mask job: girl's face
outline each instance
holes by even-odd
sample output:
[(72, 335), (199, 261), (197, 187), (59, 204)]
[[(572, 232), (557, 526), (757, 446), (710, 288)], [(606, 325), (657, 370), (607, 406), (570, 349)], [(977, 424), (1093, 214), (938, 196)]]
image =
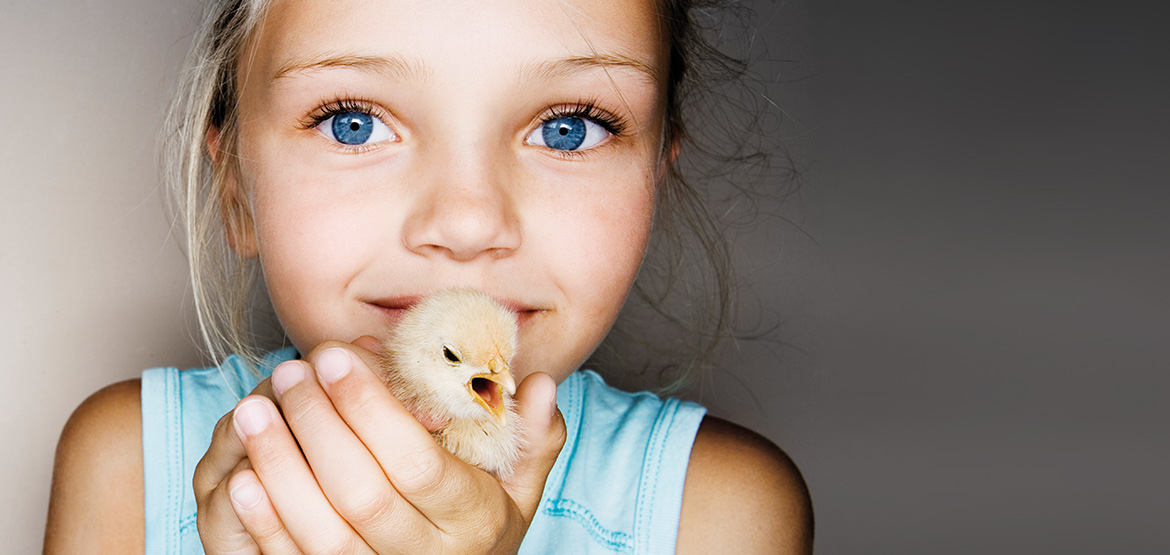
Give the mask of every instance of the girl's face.
[(301, 353), (328, 339), (351, 340), (362, 335), (385, 336), (409, 304), (435, 290), (465, 285), (488, 293), (516, 312), (521, 323), (519, 350), (513, 367), (518, 379), (541, 370), (562, 381), (590, 355), (615, 320), (641, 263), (649, 234), (658, 179), (665, 167), (662, 146), (667, 52), (652, 0), (503, 0), (491, 1), (352, 0), (341, 4), (319, 0), (276, 0), (240, 60), (239, 193), (225, 195), (245, 203), (253, 221), (234, 246), (245, 255), (259, 255), (277, 315)]

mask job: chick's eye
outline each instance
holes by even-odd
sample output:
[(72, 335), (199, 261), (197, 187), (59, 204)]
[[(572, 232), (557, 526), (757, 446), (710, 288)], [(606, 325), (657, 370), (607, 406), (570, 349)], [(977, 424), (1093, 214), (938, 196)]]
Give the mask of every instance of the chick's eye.
[(611, 134), (597, 123), (585, 118), (570, 116), (563, 116), (546, 121), (530, 133), (527, 139), (528, 143), (564, 151), (573, 151), (587, 149), (595, 146)]
[(450, 347), (444, 346), (443, 349), (443, 354), (447, 361), (453, 364), (459, 364), (460, 360), (458, 356), (452, 351)]
[(337, 113), (323, 120), (318, 125), (318, 130), (327, 137), (333, 140), (346, 145), (355, 146), (387, 141), (394, 139), (395, 135), (381, 119), (366, 113), (349, 111), (349, 112)]

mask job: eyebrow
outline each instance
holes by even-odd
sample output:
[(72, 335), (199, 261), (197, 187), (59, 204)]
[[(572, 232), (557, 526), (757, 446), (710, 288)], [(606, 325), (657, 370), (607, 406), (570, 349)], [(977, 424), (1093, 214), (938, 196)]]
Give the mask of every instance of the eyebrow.
[(427, 73), (423, 64), (413, 62), (398, 56), (385, 57), (381, 56), (357, 55), (326, 55), (314, 58), (291, 60), (282, 65), (274, 74), (273, 81), (286, 77), (290, 74), (332, 68), (345, 68), (358, 70), (362, 72), (387, 75), (405, 80), (425, 80)]
[[(404, 80), (423, 81), (431, 73), (424, 63), (396, 56), (346, 55), (326, 55), (321, 57), (290, 60), (281, 66), (274, 74), (273, 81), (286, 77), (290, 74), (332, 68), (347, 68), (369, 73), (386, 75)], [(633, 69), (651, 84), (661, 83), (661, 73), (656, 67), (626, 55), (596, 53), (588, 56), (573, 56), (535, 62), (524, 65), (520, 72), (523, 80), (531, 80), (557, 78), (596, 69), (607, 71), (612, 68)]]
[(604, 54), (599, 53), (588, 56), (575, 56), (548, 60), (524, 66), (520, 74), (527, 80), (563, 77), (571, 74), (594, 69), (608, 70), (612, 68), (625, 68), (634, 70), (651, 84), (658, 84), (661, 79), (661, 74), (656, 67), (631, 57), (620, 54)]

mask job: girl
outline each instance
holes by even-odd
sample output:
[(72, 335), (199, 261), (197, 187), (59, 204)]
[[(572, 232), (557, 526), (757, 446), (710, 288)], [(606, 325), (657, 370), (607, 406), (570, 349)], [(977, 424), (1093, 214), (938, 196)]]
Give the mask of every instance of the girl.
[[(187, 227), (195, 293), (205, 336), (214, 352), (235, 351), (217, 368), (185, 371), (158, 369), (96, 393), (75, 412), (61, 437), (46, 542), (47, 552), (354, 553), (639, 552), (806, 552), (811, 550), (811, 508), (800, 474), (781, 451), (748, 430), (708, 416), (697, 405), (613, 391), (591, 372), (578, 370), (614, 324), (646, 253), (656, 204), (669, 194), (680, 143), (678, 92), (692, 35), (685, 3), (674, 0), (448, 1), (225, 0), (214, 6), (195, 45), (176, 111), (172, 166)], [(521, 329), (514, 370), (527, 445), (515, 473), (504, 482), (449, 455), (386, 389), (372, 369), (379, 339), (419, 297), (457, 285), (485, 291), (516, 313)], [(260, 356), (246, 338), (249, 268), (257, 268), (290, 347)]]

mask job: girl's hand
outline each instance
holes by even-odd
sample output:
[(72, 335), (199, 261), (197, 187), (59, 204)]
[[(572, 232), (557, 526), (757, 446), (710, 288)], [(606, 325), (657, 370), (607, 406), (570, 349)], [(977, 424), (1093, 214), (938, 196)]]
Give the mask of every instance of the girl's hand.
[[(505, 483), (460, 460), (435, 444), (428, 431), (392, 396), (370, 369), (375, 359), (366, 348), (339, 342), (326, 342), (301, 361), (288, 361), (277, 368), (269, 385), (262, 384), (253, 395), (246, 398), (217, 427), (211, 448), (195, 472), (195, 489), (199, 507), (199, 530), (207, 553), (382, 553), (452, 551), (461, 553), (516, 552), (538, 506), (545, 481), (565, 438), (564, 422), (555, 409), (555, 382), (545, 374), (530, 375), (517, 390), (518, 409), (526, 426), (527, 447), (512, 478)], [(373, 347), (375, 343), (364, 338), (354, 344)], [(272, 399), (283, 409), (283, 420)]]

